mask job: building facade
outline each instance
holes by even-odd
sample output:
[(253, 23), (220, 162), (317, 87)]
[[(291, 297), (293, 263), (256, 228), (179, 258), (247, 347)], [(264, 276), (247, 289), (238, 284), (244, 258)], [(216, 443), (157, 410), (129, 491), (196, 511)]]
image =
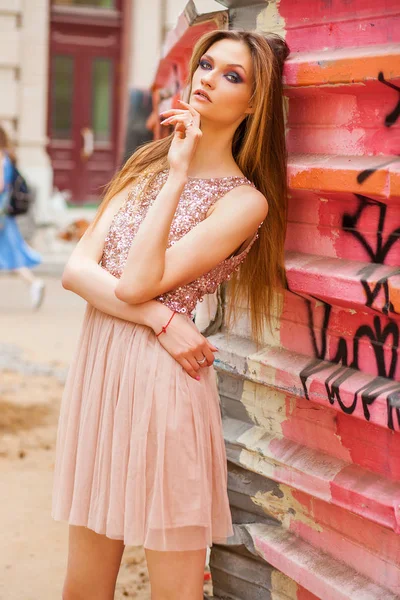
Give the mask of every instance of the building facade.
[(98, 200), (105, 185), (123, 158), (129, 106), (130, 92), (148, 92), (152, 81), (166, 33), (175, 25), (178, 16), (186, 4), (183, 0), (61, 0), (0, 0), (0, 124), (6, 128), (16, 145), (20, 168), (36, 191), (35, 209), (37, 221), (42, 224), (48, 222), (50, 197), (54, 186), (68, 192), (72, 203), (79, 204)]

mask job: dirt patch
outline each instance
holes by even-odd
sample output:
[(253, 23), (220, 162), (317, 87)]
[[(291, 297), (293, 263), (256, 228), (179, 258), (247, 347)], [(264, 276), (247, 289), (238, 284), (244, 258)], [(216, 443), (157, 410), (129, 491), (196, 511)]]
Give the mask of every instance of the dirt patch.
[[(53, 522), (50, 515), (51, 489), (58, 419), (63, 387), (63, 382), (55, 376), (39, 375), (2, 371), (0, 377), (0, 478), (7, 491), (8, 501), (2, 505), (0, 520), (2, 539), (0, 543), (0, 554), (7, 556), (4, 566), (0, 566), (0, 600), (53, 600), (60, 595), (64, 575), (67, 546), (67, 525)], [(134, 599), (139, 600), (150, 600), (150, 587), (144, 551), (142, 548), (127, 547), (123, 556), (114, 600)], [(37, 575), (29, 580), (29, 590), (17, 574), (23, 572), (37, 571)], [(205, 582), (205, 592), (211, 596), (211, 582)], [(43, 577), (46, 577), (46, 589), (43, 589)]]

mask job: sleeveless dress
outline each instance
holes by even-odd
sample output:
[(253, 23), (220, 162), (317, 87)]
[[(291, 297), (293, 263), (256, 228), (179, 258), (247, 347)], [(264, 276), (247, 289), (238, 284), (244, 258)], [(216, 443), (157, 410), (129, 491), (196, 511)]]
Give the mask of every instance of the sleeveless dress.
[(26, 243), (22, 236), (15, 218), (2, 213), (6, 208), (8, 204), (13, 174), (13, 167), (9, 157), (5, 155), (3, 161), (4, 189), (0, 193), (0, 270), (14, 270), (23, 267), (32, 268), (42, 262), (41, 256)]
[[(213, 368), (201, 368), (199, 382), (191, 378), (160, 344), (151, 328), (106, 315), (88, 304), (78, 345), (70, 368), (63, 396), (58, 426), (53, 491), (52, 518), (83, 526), (114, 539), (123, 540), (125, 544), (166, 551), (202, 549), (215, 543), (226, 543), (233, 532), (227, 489), (227, 467), (216, 375)], [(133, 238), (151, 205), (169, 175), (167, 169), (154, 177), (138, 202), (148, 178), (143, 175), (128, 193), (126, 201), (115, 216), (106, 237), (101, 266), (117, 277), (121, 276)], [(183, 190), (171, 227), (168, 245), (172, 245), (205, 218), (209, 207), (230, 190), (239, 185), (253, 185), (247, 178), (233, 176), (211, 179), (189, 178)], [(192, 317), (197, 301), (205, 294), (214, 292), (244, 260), (258, 235), (258, 231), (243, 251), (226, 259), (209, 272), (189, 284), (159, 296), (157, 300), (188, 317), (188, 321), (195, 328)]]

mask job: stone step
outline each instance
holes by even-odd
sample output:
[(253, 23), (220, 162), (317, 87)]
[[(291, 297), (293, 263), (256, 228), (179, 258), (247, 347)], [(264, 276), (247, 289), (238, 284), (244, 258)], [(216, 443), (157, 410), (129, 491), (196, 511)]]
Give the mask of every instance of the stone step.
[(300, 537), (272, 524), (251, 524), (240, 526), (242, 538), (250, 549), (268, 563), (295, 581), (317, 597), (323, 600), (400, 600), (400, 582), (398, 582), (396, 592), (391, 591), (374, 582), (339, 560), (307, 543)]
[(383, 265), (336, 258), (332, 258), (299, 252), (287, 252), (285, 260), (289, 289), (293, 292), (314, 297), (332, 305), (384, 313), (392, 318), (400, 318), (400, 268)]
[(291, 189), (306, 190), (312, 190), (318, 192), (356, 193), (387, 199), (400, 196), (400, 162), (399, 157), (394, 155), (376, 156), (366, 156), (318, 154), (290, 154), (288, 158), (288, 171), (289, 185)]
[(355, 514), (363, 518), (366, 527), (368, 521), (400, 534), (400, 483), (389, 481), (383, 477), (325, 453), (317, 451), (288, 439), (266, 433), (264, 428), (224, 416), (223, 424), (228, 460), (246, 469), (260, 474), (269, 479), (289, 486), (312, 497)]
[(369, 81), (378, 80), (378, 75), (382, 70), (384, 64), (384, 75), (387, 82), (400, 77), (400, 44), (386, 44), (380, 45), (322, 50), (307, 52), (299, 52), (289, 58), (286, 64), (284, 80), (285, 84), (289, 89), (310, 86), (319, 87), (336, 86), (348, 86), (348, 93), (354, 93), (354, 88), (359, 84), (364, 84)]
[(254, 344), (245, 339), (234, 336), (227, 338), (222, 334), (217, 334), (209, 338), (220, 350), (213, 365), (218, 369), (270, 387), (294, 397), (304, 398), (322, 406), (328, 406), (336, 411), (345, 413), (353, 417), (393, 431), (400, 431), (400, 382), (383, 377), (377, 377), (352, 368), (285, 350), (268, 346), (257, 352)]

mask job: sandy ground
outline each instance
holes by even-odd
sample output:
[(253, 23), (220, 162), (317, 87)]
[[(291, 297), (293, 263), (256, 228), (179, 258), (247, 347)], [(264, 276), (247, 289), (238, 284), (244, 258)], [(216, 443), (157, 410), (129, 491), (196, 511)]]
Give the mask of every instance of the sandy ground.
[[(0, 510), (0, 600), (56, 600), (60, 597), (65, 570), (68, 526), (64, 523), (54, 522), (50, 515), (52, 480), (57, 421), (61, 396), (68, 364), (75, 346), (84, 308), (84, 302), (72, 294), (64, 291), (57, 279), (46, 279), (47, 289), (44, 303), (38, 312), (31, 312), (28, 291), (23, 282), (16, 277), (1, 275), (0, 280), (0, 479), (1, 483)], [(134, 598), (138, 600), (150, 600), (149, 582), (143, 548), (125, 548), (114, 599)], [(204, 591), (211, 593), (211, 584), (207, 584)]]

